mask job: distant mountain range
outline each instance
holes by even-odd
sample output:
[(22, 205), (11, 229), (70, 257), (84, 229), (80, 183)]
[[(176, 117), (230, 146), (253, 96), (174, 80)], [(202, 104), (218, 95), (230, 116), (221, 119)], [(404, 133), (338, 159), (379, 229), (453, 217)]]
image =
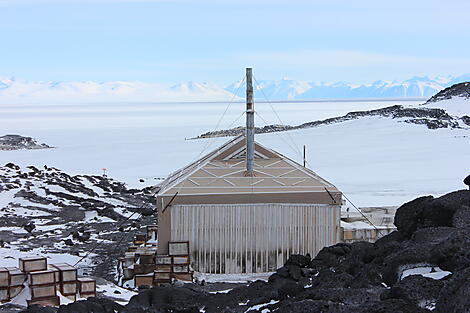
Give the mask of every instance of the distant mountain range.
[[(0, 79), (0, 104), (31, 103), (48, 103), (113, 102), (119, 101), (138, 102), (195, 101), (226, 101), (232, 99), (242, 99), (244, 95), (244, 86), (240, 86), (241, 82), (236, 82), (226, 87), (208, 83), (187, 82), (171, 86), (166, 86), (161, 84), (127, 81), (99, 82), (33, 82), (11, 79)], [(285, 79), (260, 81), (255, 83), (255, 98), (262, 100), (301, 100), (324, 99), (343, 99), (402, 98), (427, 98), (456, 83), (470, 81), (470, 73), (456, 77), (450, 76), (432, 78), (426, 77), (416, 77), (403, 81), (378, 81), (368, 84), (354, 84), (345, 82), (327, 83), (323, 82), (319, 83)]]

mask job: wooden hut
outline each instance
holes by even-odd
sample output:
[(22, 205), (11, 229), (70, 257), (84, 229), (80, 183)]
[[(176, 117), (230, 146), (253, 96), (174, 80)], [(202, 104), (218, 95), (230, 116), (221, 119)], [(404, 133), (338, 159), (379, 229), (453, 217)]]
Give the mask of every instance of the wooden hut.
[(251, 123), (249, 114), (253, 104), (247, 87), (247, 131), (245, 135), (238, 136), (191, 164), (175, 172), (159, 185), (160, 190), (157, 195), (157, 203), (159, 224), (158, 233), (158, 254), (168, 254), (168, 241), (189, 241), (192, 267), (197, 271), (208, 273), (248, 273), (273, 271), (283, 265), (291, 254), (315, 254), (323, 247), (339, 242), (340, 220), (341, 192), (333, 185), (320, 177), (312, 171), (277, 152), (253, 141), (254, 131), (250, 133)]

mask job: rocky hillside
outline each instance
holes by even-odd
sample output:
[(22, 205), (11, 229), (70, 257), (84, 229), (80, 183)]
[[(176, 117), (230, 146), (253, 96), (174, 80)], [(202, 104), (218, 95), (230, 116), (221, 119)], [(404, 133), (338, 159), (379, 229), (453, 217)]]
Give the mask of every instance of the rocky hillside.
[(36, 140), (30, 137), (26, 137), (18, 135), (10, 134), (8, 135), (0, 136), (0, 150), (7, 150), (30, 149), (40, 149), (51, 148), (50, 146), (44, 143), (39, 144)]
[[(419, 313), (431, 312), (444, 313), (459, 313), (470, 312), (470, 199), (470, 190), (459, 190), (437, 198), (430, 196), (418, 198), (401, 206), (395, 215), (395, 224), (398, 230), (374, 243), (360, 242), (349, 244), (342, 243), (322, 249), (315, 257), (295, 255), (267, 281), (258, 281), (220, 293), (208, 293), (201, 286), (194, 284), (162, 286), (142, 291), (131, 299), (127, 305), (121, 306), (109, 300), (95, 298), (60, 307), (59, 313), (94, 312), (150, 313), (165, 312), (181, 313), (198, 312), (214, 313), (229, 312), (264, 312), (292, 313), (313, 312), (336, 313)], [(42, 312), (57, 312), (54, 308), (24, 310), (23, 313)]]
[[(32, 166), (25, 168), (10, 163), (0, 168), (0, 258), (13, 258), (26, 254), (37, 254), (58, 257), (64, 262), (73, 263), (84, 258), (78, 267), (84, 267), (87, 274), (113, 281), (117, 258), (122, 255), (133, 236), (141, 227), (155, 222), (153, 217), (150, 190), (127, 189), (125, 184), (103, 176), (76, 175), (72, 176), (56, 168), (46, 167), (39, 169)], [(120, 245), (115, 244), (122, 241)]]
[(427, 103), (440, 101), (450, 99), (453, 97), (461, 97), (466, 99), (470, 99), (470, 82), (461, 82), (463, 83), (456, 84), (443, 90), (439, 92), (428, 100)]
[[(368, 117), (377, 117), (390, 118), (400, 122), (425, 125), (429, 129), (468, 127), (470, 124), (470, 116), (462, 114), (456, 116), (453, 111), (449, 112), (445, 109), (434, 106), (433, 107), (425, 106), (431, 103), (438, 104), (439, 101), (447, 100), (456, 97), (460, 99), (470, 99), (470, 83), (467, 82), (454, 85), (440, 92), (431, 98), (425, 103), (417, 107), (405, 107), (401, 105), (396, 105), (375, 110), (351, 112), (343, 116), (331, 118), (323, 120), (309, 122), (294, 126), (288, 125), (270, 125), (255, 128), (255, 133), (268, 133), (308, 128), (337, 123)], [(195, 138), (203, 138), (233, 136), (238, 135), (244, 132), (244, 127), (238, 127), (230, 129), (203, 133)], [(470, 100), (468, 100), (468, 106), (470, 108)], [(458, 104), (461, 106), (467, 104)]]

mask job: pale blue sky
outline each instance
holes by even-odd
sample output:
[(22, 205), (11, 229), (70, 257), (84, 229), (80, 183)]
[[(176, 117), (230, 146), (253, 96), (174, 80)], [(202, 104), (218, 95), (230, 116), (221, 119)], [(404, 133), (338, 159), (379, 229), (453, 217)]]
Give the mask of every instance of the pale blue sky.
[(287, 77), (298, 80), (368, 82), (380, 79), (405, 79), (415, 75), (459, 75), (470, 71), (470, 1), (410, 1), (313, 1), (272, 1), (240, 0), (234, 1), (134, 0), (0, 0), (0, 76), (32, 80), (94, 80), (98, 81), (129, 80), (169, 83), (188, 81), (203, 81), (226, 84), (242, 78), (245, 66), (253, 66), (257, 79), (276, 79)]

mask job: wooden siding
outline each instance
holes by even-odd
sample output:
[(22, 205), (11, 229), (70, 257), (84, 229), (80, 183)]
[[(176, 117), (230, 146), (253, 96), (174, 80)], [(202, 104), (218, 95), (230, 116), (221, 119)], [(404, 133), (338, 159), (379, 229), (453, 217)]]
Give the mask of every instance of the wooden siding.
[(171, 241), (178, 241), (188, 240), (190, 244), (191, 256), (191, 266), (198, 271), (208, 273), (238, 273), (269, 272), (281, 267), (291, 254), (309, 254), (313, 256), (323, 247), (337, 243), (339, 239), (339, 205), (291, 204), (277, 204), (223, 204), (177, 205), (171, 206)]

